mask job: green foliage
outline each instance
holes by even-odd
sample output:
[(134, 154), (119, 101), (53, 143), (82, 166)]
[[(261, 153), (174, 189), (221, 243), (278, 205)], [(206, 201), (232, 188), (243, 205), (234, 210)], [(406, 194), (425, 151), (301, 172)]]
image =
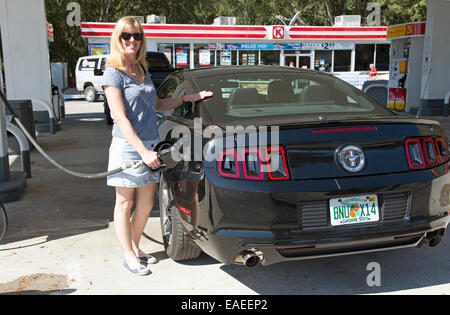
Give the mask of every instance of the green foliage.
[[(366, 18), (369, 13), (366, 9), (368, 0), (221, 0), (217, 1), (205, 0), (152, 0), (148, 1), (126, 0), (77, 0), (81, 7), (81, 21), (92, 22), (114, 22), (126, 15), (146, 16), (153, 14), (165, 16), (169, 24), (212, 24), (215, 17), (222, 16), (235, 16), (239, 25), (282, 25), (279, 16), (285, 17), (284, 23), (288, 24), (296, 12), (300, 11), (300, 24), (313, 26), (334, 25), (334, 16), (345, 15), (361, 15), (361, 24), (366, 25)], [(68, 62), (69, 75), (73, 75), (75, 65), (79, 56), (88, 55), (87, 46), (80, 35), (80, 28), (67, 26), (66, 19), (68, 14), (67, 5), (74, 0), (45, 0), (48, 21), (53, 24), (55, 42), (50, 44), (50, 56), (52, 61)], [(427, 0), (377, 0), (381, 9), (381, 25), (389, 25), (426, 20)]]

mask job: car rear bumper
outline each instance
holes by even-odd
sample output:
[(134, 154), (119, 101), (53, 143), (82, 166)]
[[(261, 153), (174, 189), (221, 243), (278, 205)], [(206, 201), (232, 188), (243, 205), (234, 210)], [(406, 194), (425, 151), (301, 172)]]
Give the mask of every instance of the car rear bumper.
[[(211, 256), (226, 264), (241, 263), (242, 253), (251, 250), (259, 253), (262, 265), (269, 265), (277, 262), (351, 254), (418, 246), (428, 242), (432, 232), (437, 231), (442, 236), (450, 221), (449, 195), (450, 189), (449, 173), (438, 177), (431, 177), (429, 172), (415, 172), (413, 178), (406, 174), (387, 175), (368, 178), (353, 179), (352, 185), (346, 185), (347, 190), (330, 189), (335, 180), (322, 181), (324, 190), (308, 191), (296, 190), (294, 186), (303, 187), (303, 183), (291, 182), (290, 191), (286, 192), (255, 191), (251, 187), (246, 191), (236, 190), (217, 185), (211, 184), (211, 211), (210, 216), (212, 225), (207, 234), (208, 241), (198, 241), (201, 248)], [(334, 227), (330, 225), (329, 199), (339, 196), (355, 196), (375, 193), (379, 199), (380, 218), (378, 222), (364, 223)], [(302, 204), (312, 205), (310, 209), (322, 215), (312, 216), (302, 214)], [(376, 185), (386, 181), (387, 177), (391, 185), (387, 186)], [(311, 185), (307, 187), (318, 187)]]
[(248, 251), (258, 252), (261, 257), (261, 264), (268, 265), (280, 262), (354, 254), (421, 246), (427, 242), (431, 232), (438, 231), (442, 236), (450, 220), (450, 216), (448, 216), (427, 222), (407, 223), (389, 227), (378, 226), (372, 230), (365, 229), (361, 231), (350, 230), (313, 234), (300, 233), (295, 237), (291, 235), (287, 239), (280, 238), (277, 232), (269, 231), (234, 230), (222, 230), (216, 233), (208, 233), (208, 248), (204, 251), (225, 264), (242, 264), (241, 254)]

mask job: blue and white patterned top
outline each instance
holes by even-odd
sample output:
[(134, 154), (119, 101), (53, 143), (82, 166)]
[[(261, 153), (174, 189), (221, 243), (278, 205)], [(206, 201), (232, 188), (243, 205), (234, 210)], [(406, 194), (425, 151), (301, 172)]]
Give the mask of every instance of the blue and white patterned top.
[[(127, 74), (111, 66), (107, 66), (103, 75), (103, 85), (113, 86), (121, 89), (122, 97), (126, 112), (126, 116), (137, 134), (142, 141), (157, 139), (158, 137), (156, 122), (157, 122), (157, 117), (155, 113), (156, 89), (148, 73), (146, 72), (144, 83), (140, 84)], [(112, 136), (125, 139), (120, 129), (115, 120), (112, 131)]]

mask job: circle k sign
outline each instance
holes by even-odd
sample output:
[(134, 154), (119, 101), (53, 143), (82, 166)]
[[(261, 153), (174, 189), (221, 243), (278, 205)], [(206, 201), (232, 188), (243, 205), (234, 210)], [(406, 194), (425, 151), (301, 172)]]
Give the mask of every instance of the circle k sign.
[(284, 26), (273, 26), (272, 33), (272, 39), (284, 39), (285, 37), (285, 31)]

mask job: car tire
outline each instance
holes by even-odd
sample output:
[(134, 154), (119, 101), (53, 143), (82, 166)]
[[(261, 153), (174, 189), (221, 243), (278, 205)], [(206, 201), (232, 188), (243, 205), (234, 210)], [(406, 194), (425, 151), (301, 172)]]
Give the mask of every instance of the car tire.
[(97, 99), (97, 92), (94, 86), (87, 86), (84, 90), (84, 92), (85, 100), (89, 102), (95, 102)]
[(177, 261), (190, 260), (198, 258), (202, 252), (200, 248), (184, 231), (179, 212), (175, 205), (168, 181), (164, 173), (162, 172), (159, 187), (159, 199), (160, 219), (163, 243), (165, 248), (166, 253), (172, 260)]

